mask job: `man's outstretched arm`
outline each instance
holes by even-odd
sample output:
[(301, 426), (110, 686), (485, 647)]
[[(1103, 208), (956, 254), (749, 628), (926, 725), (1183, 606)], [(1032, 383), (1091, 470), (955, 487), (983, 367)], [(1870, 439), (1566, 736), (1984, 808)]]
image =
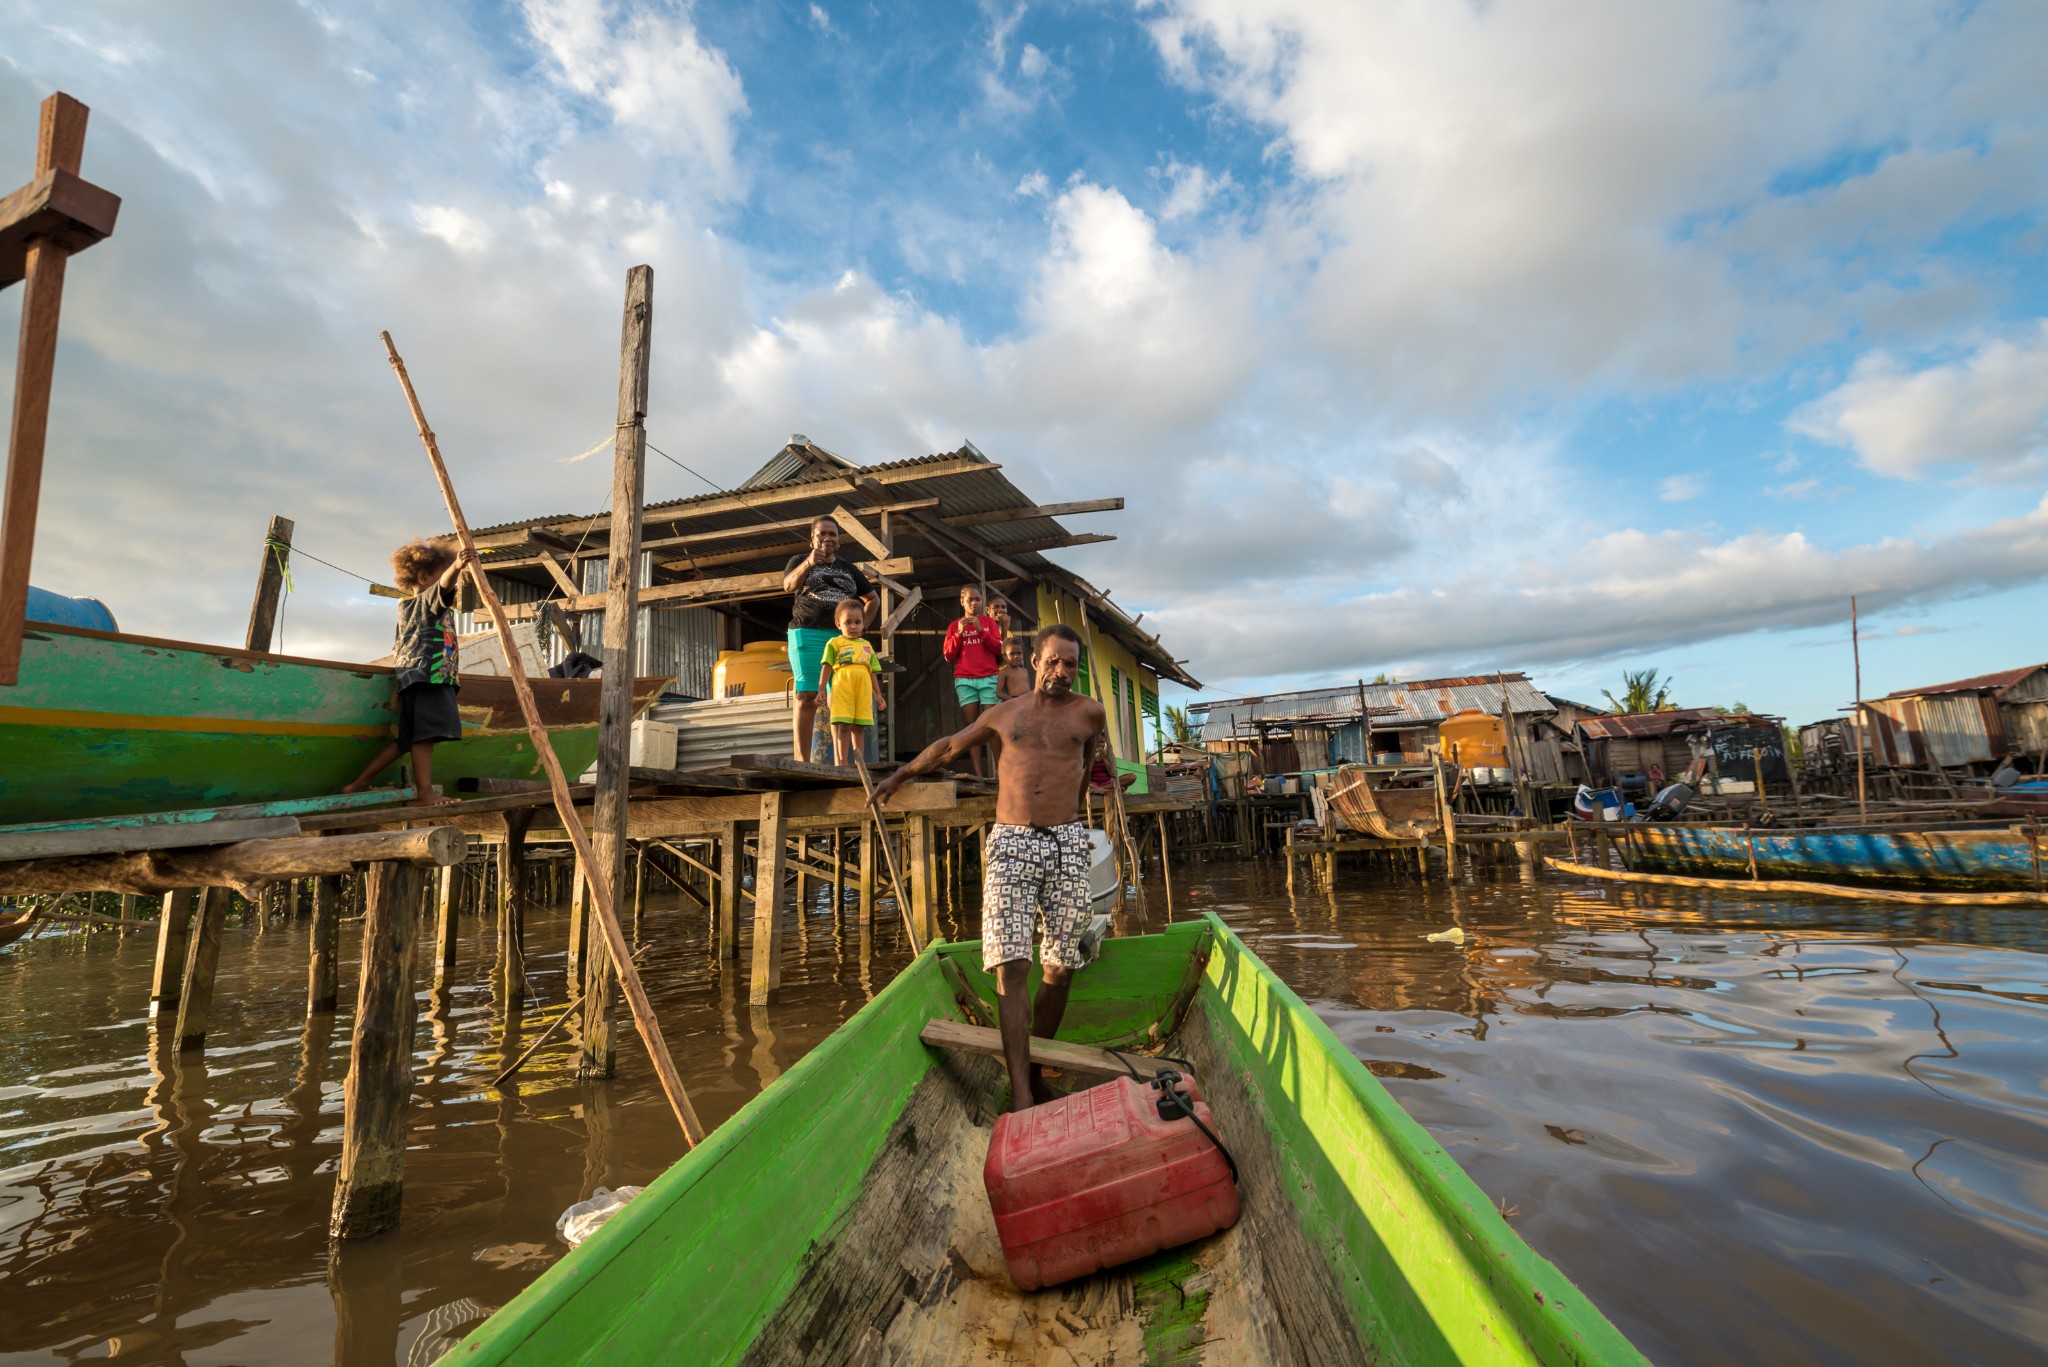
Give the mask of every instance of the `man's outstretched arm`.
[(891, 774), (878, 785), (876, 792), (878, 802), (885, 802), (908, 779), (934, 770), (966, 754), (976, 746), (1000, 739), (987, 721), (996, 709), (989, 709), (959, 732), (934, 742), (914, 759)]

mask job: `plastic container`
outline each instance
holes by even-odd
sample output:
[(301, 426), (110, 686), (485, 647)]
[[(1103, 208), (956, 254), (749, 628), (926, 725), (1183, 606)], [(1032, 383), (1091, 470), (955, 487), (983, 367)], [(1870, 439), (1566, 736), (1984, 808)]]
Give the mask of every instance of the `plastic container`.
[[(1158, 1085), (1125, 1078), (997, 1119), (983, 1176), (1011, 1279), (1022, 1291), (1057, 1284), (1210, 1235), (1237, 1222), (1241, 1205), (1228, 1160), (1207, 1135), (1185, 1116), (1160, 1117)], [(1174, 1084), (1187, 1092), (1197, 1117), (1213, 1131), (1215, 1122), (1192, 1081), (1183, 1077)]]
[(751, 697), (788, 692), (791, 686), (792, 674), (785, 641), (760, 641), (747, 644), (741, 651), (721, 651), (713, 668), (712, 693), (715, 699), (743, 696)]
[(114, 632), (119, 630), (115, 620), (109, 609), (96, 598), (67, 597), (31, 586), (27, 590), (26, 621)]
[(1498, 766), (1507, 763), (1504, 732), (1500, 719), (1477, 709), (1465, 709), (1442, 722), (1439, 728), (1439, 738), (1444, 756), (1465, 767)]

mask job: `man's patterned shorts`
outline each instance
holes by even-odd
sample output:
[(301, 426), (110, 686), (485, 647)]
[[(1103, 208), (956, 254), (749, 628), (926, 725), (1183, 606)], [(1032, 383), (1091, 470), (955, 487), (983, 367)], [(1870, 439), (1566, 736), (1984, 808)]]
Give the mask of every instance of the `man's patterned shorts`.
[(983, 965), (988, 971), (1005, 962), (1030, 961), (1034, 921), (1042, 913), (1041, 961), (1048, 967), (1081, 968), (1078, 942), (1089, 921), (1091, 850), (1086, 828), (1077, 822), (1048, 828), (998, 823), (991, 827), (985, 851), (982, 923)]

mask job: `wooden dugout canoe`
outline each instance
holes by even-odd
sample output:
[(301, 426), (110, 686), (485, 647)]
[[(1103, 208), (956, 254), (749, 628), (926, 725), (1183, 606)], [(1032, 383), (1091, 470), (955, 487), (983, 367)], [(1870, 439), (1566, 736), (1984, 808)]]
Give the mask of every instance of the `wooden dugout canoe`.
[[(0, 826), (324, 796), (337, 793), (394, 733), (396, 713), (392, 671), (385, 667), (301, 658), (32, 622), (26, 630), (19, 685), (0, 692)], [(458, 695), (465, 739), (437, 749), (433, 779), (448, 792), (463, 778), (541, 778), (545, 775), (528, 737), (508, 677), (465, 675)], [(554, 749), (572, 778), (596, 760), (599, 680), (539, 680), (533, 686)], [(653, 702), (668, 679), (635, 680), (635, 713)]]
[(1008, 1284), (980, 1176), (993, 1121), (1008, 1092), (999, 1060), (929, 1048), (918, 1034), (935, 1017), (992, 1022), (994, 994), (975, 943), (933, 945), (853, 1018), (441, 1360), (461, 1364), (921, 1364), (1260, 1364), (1642, 1363), (1634, 1349), (1561, 1274), (1514, 1235), (1483, 1193), (1289, 989), (1214, 916), (1104, 945), (1101, 959), (1076, 977), (1061, 1040), (1161, 1050), (1188, 1060), (1241, 1171), (1244, 1216), (1233, 1230), (1113, 1271), (1027, 1295)]
[(1962, 891), (1990, 889), (2033, 890), (2043, 863), (2032, 831), (2018, 827), (1979, 829), (1841, 828), (1754, 828), (1673, 823), (1632, 823), (1625, 827), (1632, 865), (1649, 872), (1748, 878), (1753, 847), (1757, 874), (1766, 878), (1848, 883), (1880, 883)]

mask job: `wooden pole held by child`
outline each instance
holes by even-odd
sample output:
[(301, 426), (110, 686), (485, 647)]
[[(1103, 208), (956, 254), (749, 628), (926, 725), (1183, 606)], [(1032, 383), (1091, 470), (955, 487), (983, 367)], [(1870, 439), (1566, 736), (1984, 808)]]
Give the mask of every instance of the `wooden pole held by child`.
[[(545, 768), (556, 809), (590, 883), (590, 896), (598, 914), (597, 919), (639, 1033), (649, 1051), (657, 1075), (691, 1148), (701, 1141), (704, 1131), (673, 1063), (618, 919), (610, 880), (602, 876), (558, 758), (550, 744), (503, 607), (479, 568), (472, 572), (481, 600), (492, 619), (505, 654), (508, 671), (534, 746)], [(477, 544), (463, 513), (435, 437), (426, 420), (409, 375), (388, 331), (380, 335), (399, 381), (448, 508), (459, 542), (475, 566)]]

